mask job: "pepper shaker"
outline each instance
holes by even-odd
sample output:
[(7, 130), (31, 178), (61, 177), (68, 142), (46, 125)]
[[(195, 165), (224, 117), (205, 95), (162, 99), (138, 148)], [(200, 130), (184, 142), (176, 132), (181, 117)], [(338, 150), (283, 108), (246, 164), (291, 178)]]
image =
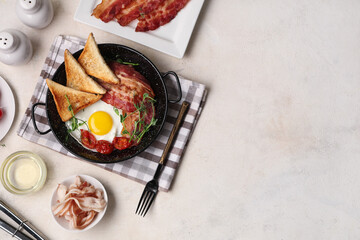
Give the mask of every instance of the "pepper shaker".
[(0, 32), (0, 61), (8, 65), (19, 65), (27, 63), (32, 57), (33, 49), (31, 43), (29, 39), (25, 34), (20, 31), (13, 29), (7, 29)]
[(51, 2), (51, 0), (17, 0), (16, 9), (16, 13), (19, 19), (26, 25), (30, 27), (40, 29), (44, 28), (49, 25), (53, 18), (54, 14), (53, 6)]

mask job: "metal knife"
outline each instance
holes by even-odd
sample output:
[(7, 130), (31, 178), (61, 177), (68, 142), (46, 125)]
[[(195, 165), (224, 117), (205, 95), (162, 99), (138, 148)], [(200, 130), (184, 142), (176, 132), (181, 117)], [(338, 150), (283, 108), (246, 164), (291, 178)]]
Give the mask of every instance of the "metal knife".
[(29, 222), (25, 219), (13, 209), (6, 204), (2, 201), (0, 199), (0, 210), (10, 217), (12, 219), (30, 234), (36, 239), (39, 240), (46, 240), (47, 238)]
[(0, 228), (2, 229), (14, 237), (20, 240), (32, 240), (32, 238), (30, 238), (6, 222), (0, 218)]

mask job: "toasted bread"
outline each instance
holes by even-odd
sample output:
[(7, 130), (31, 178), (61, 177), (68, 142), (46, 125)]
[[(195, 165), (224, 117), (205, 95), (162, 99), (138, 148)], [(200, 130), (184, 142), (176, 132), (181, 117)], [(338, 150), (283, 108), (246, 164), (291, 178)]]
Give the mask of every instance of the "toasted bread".
[(99, 79), (105, 82), (113, 84), (117, 84), (120, 82), (116, 75), (112, 71), (106, 63), (101, 54), (96, 43), (92, 33), (90, 33), (85, 46), (78, 60), (82, 67), (85, 69), (86, 73)]
[[(49, 79), (46, 79), (47, 84), (52, 94), (59, 114), (63, 122), (68, 121), (72, 116), (71, 112), (69, 109), (69, 102), (70, 102), (74, 115), (81, 110), (94, 103), (101, 99), (102, 95), (98, 95), (90, 93), (80, 91), (64, 86)], [(66, 96), (68, 99), (67, 101)]]
[(66, 86), (77, 90), (91, 93), (100, 94), (105, 94), (106, 90), (102, 87), (94, 80), (89, 76), (87, 75), (85, 71), (77, 61), (67, 49), (66, 49), (64, 54), (64, 58), (66, 74), (67, 82)]

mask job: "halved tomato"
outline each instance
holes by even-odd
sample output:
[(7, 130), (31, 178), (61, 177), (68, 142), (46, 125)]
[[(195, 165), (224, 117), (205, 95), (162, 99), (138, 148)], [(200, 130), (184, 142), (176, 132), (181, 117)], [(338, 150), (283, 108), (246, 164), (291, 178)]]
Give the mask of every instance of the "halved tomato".
[(113, 140), (113, 144), (116, 149), (121, 150), (125, 149), (131, 146), (131, 141), (129, 141), (129, 138), (123, 137), (115, 137)]
[(97, 143), (97, 141), (94, 135), (88, 131), (86, 130), (81, 129), (81, 141), (84, 146), (90, 149), (94, 149)]
[(101, 140), (97, 141), (96, 147), (95, 147), (98, 152), (104, 154), (110, 154), (113, 150), (114, 147), (113, 144), (108, 141), (104, 140)]

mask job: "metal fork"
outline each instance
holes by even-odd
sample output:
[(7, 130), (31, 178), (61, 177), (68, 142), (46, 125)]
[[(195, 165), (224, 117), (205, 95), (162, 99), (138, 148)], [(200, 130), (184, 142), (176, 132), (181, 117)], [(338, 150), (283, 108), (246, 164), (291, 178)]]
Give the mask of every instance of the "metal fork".
[(189, 102), (183, 101), (181, 108), (174, 125), (169, 138), (167, 142), (164, 150), (155, 173), (153, 179), (147, 183), (139, 201), (136, 211), (136, 214), (142, 215), (144, 217), (152, 204), (157, 194), (159, 185), (158, 180), (167, 160), (167, 156), (170, 150), (172, 144), (179, 129), (180, 129), (180, 125), (182, 121), (189, 106)]

